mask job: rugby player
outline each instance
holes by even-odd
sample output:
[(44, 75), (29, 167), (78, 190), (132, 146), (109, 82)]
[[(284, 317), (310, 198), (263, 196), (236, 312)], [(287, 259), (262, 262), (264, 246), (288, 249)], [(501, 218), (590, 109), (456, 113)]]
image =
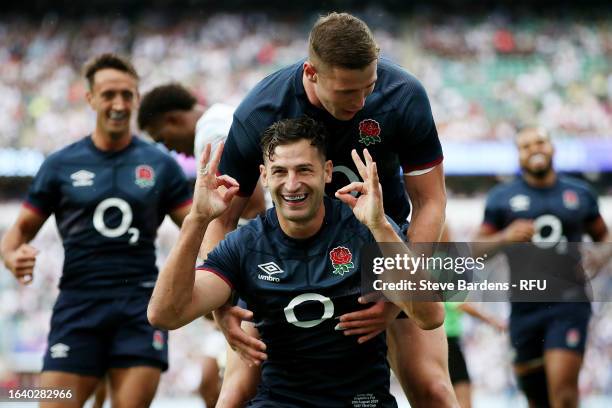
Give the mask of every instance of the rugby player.
[[(270, 75), (255, 86), (236, 110), (220, 166), (221, 172), (235, 178), (240, 184), (240, 192), (234, 199), (230, 209), (209, 225), (203, 245), (202, 256), (210, 251), (234, 227), (260, 175), (255, 171), (263, 160), (259, 142), (263, 131), (277, 120), (307, 115), (323, 123), (330, 135), (327, 141), (328, 157), (334, 164), (332, 180), (326, 192), (331, 197), (337, 188), (358, 179), (356, 169), (351, 159), (350, 150), (368, 148), (377, 163), (388, 215), (402, 228), (412, 242), (437, 242), (443, 225), (446, 200), (442, 163), (443, 156), (428, 98), (424, 89), (415, 77), (388, 59), (379, 58), (379, 49), (371, 32), (364, 22), (347, 13), (333, 13), (317, 21), (310, 33), (308, 57)], [(449, 407), (458, 405), (450, 382), (447, 364), (447, 343), (443, 328), (424, 332), (409, 319), (393, 319), (389, 329), (390, 360), (394, 370), (413, 406)], [(239, 322), (231, 317), (233, 312), (242, 317), (248, 315), (235, 306), (224, 308), (224, 315), (215, 315), (230, 344), (244, 357), (255, 363), (265, 359), (265, 344), (250, 337), (239, 329)], [(350, 330), (365, 324), (374, 327), (388, 321), (389, 311), (376, 302), (370, 309), (341, 318), (340, 327), (348, 335), (361, 333)], [(220, 404), (227, 384), (229, 397), (235, 398), (248, 376), (243, 376), (232, 384), (227, 379), (233, 371), (229, 360)]]
[(87, 101), (96, 114), (95, 128), (91, 134), (51, 155), (45, 160), (33, 181), (18, 218), (2, 239), (1, 250), (5, 264), (20, 282), (26, 284), (32, 280), (38, 250), (28, 244), (53, 213), (66, 251), (60, 285), (60, 293), (54, 308), (40, 383), (43, 388), (72, 389), (74, 399), (40, 403), (42, 407), (82, 407), (105, 374), (109, 377), (112, 406), (125, 407), (149, 406), (155, 394), (161, 372), (167, 369), (167, 332), (153, 327), (147, 322), (146, 309), (157, 274), (154, 243), (159, 226), (167, 213), (178, 226), (190, 209), (191, 192), (185, 176), (173, 158), (130, 133), (130, 118), (139, 101), (137, 72), (129, 61), (113, 54), (101, 54), (85, 64), (84, 73), (88, 83)]
[[(281, 120), (265, 131), (261, 143), (264, 163), (260, 168), (264, 186), (270, 190), (276, 208), (228, 235), (210, 254), (204, 264), (195, 270), (194, 265), (208, 223), (226, 210), (232, 198), (239, 190), (239, 184), (229, 176), (216, 176), (223, 144), (218, 148), (209, 164), (210, 145), (205, 149), (196, 185), (192, 210), (185, 220), (178, 240), (160, 274), (149, 305), (148, 316), (152, 325), (174, 330), (225, 304), (235, 291), (252, 309), (263, 339), (268, 346), (269, 358), (263, 363), (257, 395), (248, 404), (252, 407), (342, 407), (351, 406), (396, 407), (396, 402), (389, 392), (389, 366), (386, 359), (385, 335), (381, 333), (369, 342), (359, 343), (335, 329), (337, 321), (334, 317), (359, 308), (357, 301), (361, 291), (360, 248), (368, 242), (403, 242), (397, 226), (385, 216), (381, 189), (376, 166), (368, 152), (364, 149), (365, 165), (353, 150), (356, 167), (364, 181), (351, 183), (336, 192), (337, 201), (324, 196), (325, 183), (331, 181), (333, 165), (326, 157), (325, 128), (309, 117)], [(397, 304), (424, 330), (439, 327), (443, 321), (443, 305), (439, 302), (418, 302), (402, 301)], [(346, 268), (335, 268), (340, 263)]]
[[(558, 175), (553, 167), (554, 148), (548, 134), (541, 128), (531, 127), (523, 130), (517, 135), (516, 142), (522, 174), (515, 181), (495, 187), (488, 195), (483, 223), (476, 240), (498, 246), (513, 242), (532, 242), (536, 245), (543, 240), (547, 240), (547, 247), (561, 249), (569, 242), (581, 242), (584, 234), (588, 234), (595, 241), (608, 240), (608, 230), (599, 212), (596, 194), (585, 182)], [(514, 368), (520, 387), (525, 394), (531, 407), (577, 407), (579, 399), (578, 378), (585, 348), (588, 324), (591, 314), (591, 306), (586, 295), (584, 291), (571, 297), (576, 301), (538, 303), (512, 302), (509, 328), (512, 345), (515, 350)], [(566, 274), (571, 279), (575, 274), (574, 263), (566, 261), (567, 269), (555, 271), (560, 275)], [(514, 263), (510, 260), (511, 273), (516, 273), (527, 266)]]

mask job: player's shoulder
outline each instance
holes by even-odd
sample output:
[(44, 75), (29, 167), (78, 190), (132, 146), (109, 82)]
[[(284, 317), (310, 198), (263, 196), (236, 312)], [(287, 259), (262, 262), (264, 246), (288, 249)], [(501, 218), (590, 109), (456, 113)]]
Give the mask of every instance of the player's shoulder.
[(502, 200), (520, 192), (524, 184), (524, 183), (520, 177), (515, 177), (514, 179), (499, 184), (495, 186), (489, 191), (488, 196), (489, 201)]
[(579, 191), (588, 194), (594, 195), (595, 193), (591, 185), (587, 182), (583, 180), (574, 177), (563, 175), (559, 175), (559, 181), (561, 188), (567, 188)]
[(134, 153), (138, 155), (147, 157), (150, 161), (175, 162), (174, 158), (170, 154), (167, 148), (162, 145), (142, 138), (136, 135), (133, 136), (134, 149)]
[(424, 87), (418, 79), (410, 72), (396, 63), (386, 58), (380, 58), (377, 73), (378, 79), (373, 94), (369, 97), (372, 103), (378, 102), (389, 108), (397, 110), (410, 116), (421, 110), (417, 109), (406, 109), (406, 106), (413, 104), (420, 107), (423, 103), (428, 104), (428, 99), (426, 91)]
[(57, 165), (71, 160), (80, 158), (84, 156), (88, 156), (89, 149), (87, 148), (89, 136), (85, 136), (80, 139), (56, 150), (47, 157), (45, 161), (47, 165)]
[(408, 94), (424, 93), (425, 91), (423, 86), (419, 80), (410, 71), (391, 60), (387, 58), (381, 57), (378, 64), (378, 78), (377, 82), (381, 90), (394, 90), (396, 89)]
[(298, 71), (303, 64), (303, 60), (280, 69), (261, 80), (247, 95), (235, 111), (235, 117), (243, 123), (250, 122), (255, 122), (262, 117), (264, 118), (268, 115), (275, 115), (286, 106), (287, 101), (295, 99), (295, 86), (294, 81)]

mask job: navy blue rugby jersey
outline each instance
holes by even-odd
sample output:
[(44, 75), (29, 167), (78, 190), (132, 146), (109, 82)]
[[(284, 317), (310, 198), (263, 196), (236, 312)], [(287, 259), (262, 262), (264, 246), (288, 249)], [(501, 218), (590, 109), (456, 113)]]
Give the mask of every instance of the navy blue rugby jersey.
[(357, 343), (357, 336), (346, 336), (334, 329), (341, 314), (365, 308), (357, 302), (360, 292), (360, 249), (365, 244), (375, 242), (369, 230), (356, 219), (349, 207), (337, 200), (325, 198), (325, 216), (323, 225), (316, 235), (305, 240), (296, 240), (285, 235), (279, 225), (275, 209), (269, 209), (264, 217), (260, 217), (228, 235), (209, 255), (201, 269), (215, 273), (227, 282), (248, 305), (254, 314), (254, 320), (263, 340), (267, 346), (268, 359), (263, 363), (260, 393), (278, 401), (293, 401), (296, 406), (344, 407), (370, 393), (381, 403), (377, 407), (397, 406), (389, 393), (389, 368), (386, 358), (386, 341), (384, 333), (361, 345)]
[[(497, 186), (489, 193), (486, 204), (484, 222), (497, 230), (502, 230), (518, 219), (534, 220), (535, 233), (532, 239), (533, 247), (538, 252), (509, 248), (505, 251), (510, 254), (520, 250), (523, 256), (508, 256), (511, 271), (514, 277), (527, 278), (537, 278), (532, 271), (543, 276), (558, 277), (571, 286), (580, 278), (576, 273), (576, 266), (580, 258), (580, 254), (575, 246), (567, 246), (567, 242), (581, 242), (586, 231), (586, 226), (600, 217), (596, 194), (585, 182), (560, 175), (553, 186), (546, 188), (536, 188), (529, 185), (522, 177), (508, 183)], [(577, 300), (585, 300), (584, 291), (573, 297)], [(522, 303), (521, 307), (528, 306)], [(525, 259), (526, 254), (530, 259)]]
[(377, 164), (387, 213), (399, 226), (405, 222), (410, 212), (410, 206), (400, 171), (400, 165), (405, 173), (430, 168), (442, 162), (442, 151), (427, 95), (424, 89), (417, 79), (401, 67), (382, 57), (378, 64), (378, 78), (372, 94), (367, 97), (364, 108), (352, 119), (347, 121), (337, 120), (325, 110), (317, 108), (309, 103), (302, 81), (304, 60), (273, 73), (254, 87), (239, 106), (235, 113), (220, 165), (221, 173), (230, 175), (240, 181), (240, 195), (251, 196), (259, 176), (258, 165), (263, 162), (260, 140), (264, 131), (276, 121), (307, 115), (325, 124), (329, 135), (327, 142), (328, 158), (334, 165), (333, 181), (325, 187), (327, 195), (333, 197), (336, 190), (360, 178), (349, 153), (353, 148), (360, 152), (367, 147)]
[(45, 160), (32, 183), (24, 205), (44, 215), (54, 214), (65, 251), (65, 258), (60, 285), (60, 290), (81, 290), (90, 292), (95, 296), (113, 296), (119, 292), (128, 292), (137, 287), (153, 287), (158, 272), (155, 263), (155, 241), (158, 228), (167, 213), (191, 202), (192, 193), (184, 174), (174, 159), (153, 145), (135, 137), (125, 149), (117, 152), (104, 152), (95, 147), (90, 135), (52, 154)]

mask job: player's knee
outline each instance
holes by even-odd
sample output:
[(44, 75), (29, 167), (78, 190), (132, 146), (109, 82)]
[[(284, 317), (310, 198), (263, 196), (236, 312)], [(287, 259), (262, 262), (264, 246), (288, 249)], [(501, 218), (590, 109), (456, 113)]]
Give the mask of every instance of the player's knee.
[(551, 406), (557, 408), (574, 408), (578, 406), (578, 401), (579, 395), (578, 390), (571, 387), (567, 387), (554, 391), (550, 393), (550, 398)]
[(517, 378), (519, 386), (527, 398), (530, 402), (530, 406), (541, 407), (549, 407), (550, 403), (548, 395), (547, 382), (546, 376), (544, 370), (538, 370), (538, 371), (518, 376)]

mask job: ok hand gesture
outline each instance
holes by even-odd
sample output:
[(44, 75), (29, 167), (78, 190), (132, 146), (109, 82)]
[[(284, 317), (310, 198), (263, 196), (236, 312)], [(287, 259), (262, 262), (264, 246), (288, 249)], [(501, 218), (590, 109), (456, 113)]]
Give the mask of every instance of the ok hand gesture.
[[(351, 207), (357, 219), (365, 225), (371, 230), (384, 226), (387, 222), (385, 217), (383, 205), (382, 190), (379, 180), (376, 164), (366, 148), (363, 152), (366, 164), (362, 161), (357, 152), (353, 148), (351, 155), (363, 182), (353, 182), (346, 186), (340, 189), (335, 193), (336, 197)], [(353, 192), (360, 193), (357, 197), (350, 194)]]
[(223, 213), (229, 205), (233, 196), (239, 191), (239, 185), (237, 181), (231, 177), (226, 175), (217, 176), (218, 167), (223, 150), (224, 144), (220, 143), (214, 153), (212, 159), (210, 159), (211, 151), (211, 145), (207, 144), (201, 156), (199, 166), (195, 187), (193, 203), (191, 209), (191, 213), (195, 216), (210, 219), (215, 218)]

